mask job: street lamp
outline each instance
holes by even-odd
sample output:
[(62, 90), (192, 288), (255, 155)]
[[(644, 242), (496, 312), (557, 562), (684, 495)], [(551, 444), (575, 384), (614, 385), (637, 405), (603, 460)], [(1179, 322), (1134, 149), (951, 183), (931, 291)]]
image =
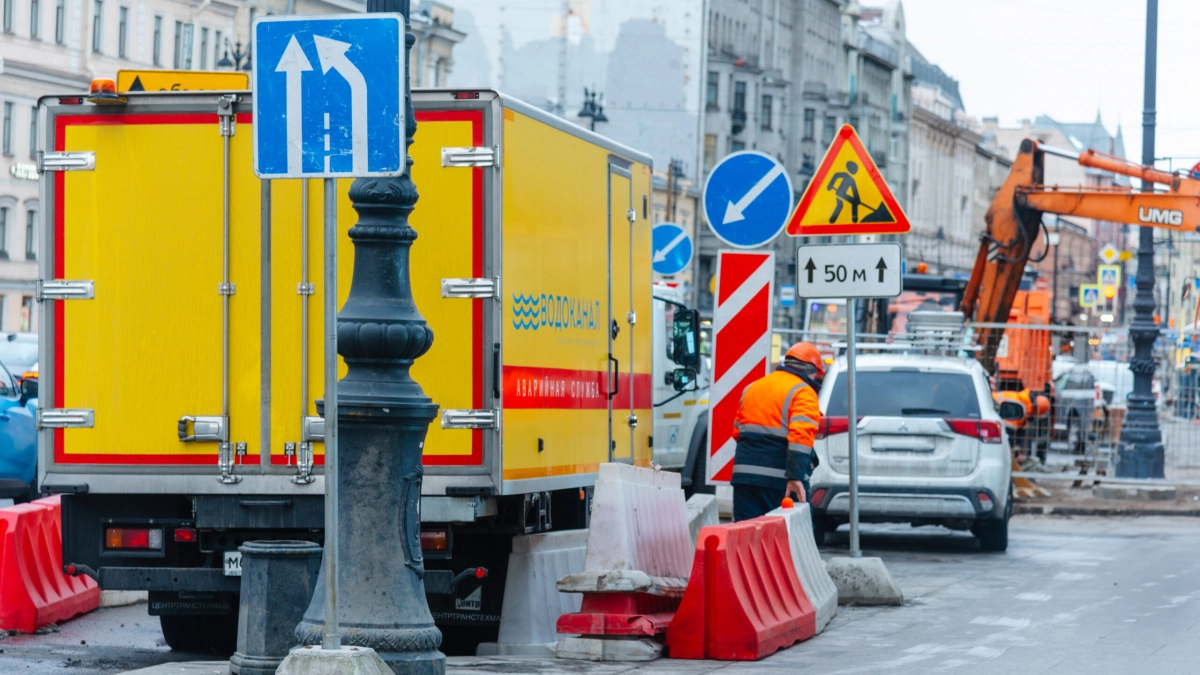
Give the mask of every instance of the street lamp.
[[(217, 62), (216, 66), (218, 70), (243, 70), (250, 71), (252, 67), (250, 58), (251, 54), (249, 45), (243, 50), (241, 41), (237, 42), (235, 47), (232, 48), (232, 60), (231, 57), (231, 43), (228, 37), (225, 40), (225, 51), (223, 57)], [(242, 62), (245, 61), (244, 67)]]
[(590, 130), (595, 131), (597, 123), (605, 123), (609, 121), (604, 112), (602, 103), (603, 99), (603, 94), (599, 94), (595, 91), (584, 88), (584, 102), (582, 107), (577, 116), (581, 118), (585, 118), (590, 119)]

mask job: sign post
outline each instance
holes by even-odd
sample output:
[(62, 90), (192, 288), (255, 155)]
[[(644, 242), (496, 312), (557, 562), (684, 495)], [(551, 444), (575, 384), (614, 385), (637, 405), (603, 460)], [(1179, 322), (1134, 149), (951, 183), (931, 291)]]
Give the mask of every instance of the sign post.
[(787, 225), (788, 234), (794, 236), (851, 235), (849, 244), (799, 247), (796, 260), (798, 296), (806, 298), (841, 297), (847, 298), (847, 388), (850, 514), (850, 553), (852, 558), (862, 558), (859, 531), (856, 378), (858, 298), (896, 297), (901, 293), (903, 255), (899, 243), (853, 244), (854, 235), (907, 233), (911, 225), (852, 126), (844, 125), (834, 139)]

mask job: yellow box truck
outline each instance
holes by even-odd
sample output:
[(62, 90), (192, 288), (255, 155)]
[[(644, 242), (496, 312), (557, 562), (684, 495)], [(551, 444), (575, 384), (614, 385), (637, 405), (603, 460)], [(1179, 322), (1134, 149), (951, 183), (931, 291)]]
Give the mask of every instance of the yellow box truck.
[[(321, 539), (323, 508), (321, 426), (314, 401), (322, 396), (322, 192), (317, 181), (257, 180), (251, 169), (252, 109), (249, 92), (129, 93), (123, 103), (100, 105), (82, 96), (48, 96), (40, 101), (42, 196), (46, 227), (40, 246), (40, 483), (44, 492), (63, 494), (64, 563), (97, 578), (104, 589), (150, 590), (150, 613), (160, 615), (168, 644), (179, 649), (227, 638), (236, 622), (240, 543), (267, 538)], [(482, 565), (492, 571), (481, 585), (429, 598), (448, 641), (495, 639), (511, 537), (518, 534), (584, 527), (598, 463), (617, 460), (647, 466), (652, 460), (652, 298), (650, 224), (651, 158), (494, 91), (414, 91), (417, 132), (410, 153), (420, 198), (410, 221), (420, 236), (412, 248), (412, 280), (417, 306), (434, 331), (435, 342), (411, 372), (441, 409), (426, 442), (421, 512), (426, 565), (433, 575)], [(354, 251), (345, 231), (356, 221), (345, 180), (339, 187), (339, 290), (348, 293)]]

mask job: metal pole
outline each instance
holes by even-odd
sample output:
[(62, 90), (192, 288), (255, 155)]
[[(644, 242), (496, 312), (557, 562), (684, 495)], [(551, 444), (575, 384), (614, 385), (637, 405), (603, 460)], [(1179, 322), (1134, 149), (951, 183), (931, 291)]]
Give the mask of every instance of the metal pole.
[(325, 482), (326, 494), (325, 517), (325, 534), (326, 628), (322, 643), (322, 649), (340, 650), (338, 614), (338, 516), (337, 445), (338, 395), (337, 311), (338, 307), (337, 275), (337, 179), (325, 178), (324, 183), (324, 321), (324, 381), (325, 385), (324, 410)]
[[(1128, 411), (1119, 442), (1117, 476), (1133, 478), (1164, 478), (1164, 451), (1152, 383), (1156, 367), (1152, 350), (1160, 330), (1153, 320), (1156, 303), (1154, 296), (1155, 280), (1153, 230), (1147, 226), (1139, 229), (1138, 267), (1136, 278), (1136, 296), (1133, 304), (1135, 315), (1129, 330), (1136, 351), (1129, 365), (1134, 377), (1133, 391), (1128, 397)], [(1142, 161), (1143, 165), (1154, 165), (1155, 124), (1157, 28), (1158, 0), (1147, 0)], [(1153, 183), (1143, 181), (1142, 190), (1146, 192), (1154, 191)]]
[(852, 558), (861, 558), (861, 551), (859, 533), (857, 429), (856, 386), (856, 343), (857, 335), (856, 298), (847, 298), (847, 382), (849, 454), (850, 492), (850, 553)]

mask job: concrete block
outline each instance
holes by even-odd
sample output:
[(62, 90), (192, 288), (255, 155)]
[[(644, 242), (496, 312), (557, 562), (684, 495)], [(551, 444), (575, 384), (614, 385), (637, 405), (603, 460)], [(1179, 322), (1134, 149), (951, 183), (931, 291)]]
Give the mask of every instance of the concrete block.
[(686, 503), (686, 509), (690, 536), (693, 550), (695, 549), (700, 529), (707, 526), (718, 525), (719, 521), (717, 499), (715, 495), (698, 493), (689, 498)]
[(803, 503), (790, 508), (781, 508), (771, 511), (766, 515), (782, 517), (787, 525), (789, 544), (793, 563), (805, 594), (813, 606), (817, 616), (816, 631), (820, 634), (836, 614), (838, 606), (838, 590), (826, 569), (820, 557), (813, 534), (810, 505)]
[(1119, 485), (1101, 484), (1093, 487), (1092, 491), (1095, 498), (1113, 500), (1134, 500), (1139, 499), (1138, 488)]
[(1163, 501), (1175, 501), (1177, 497), (1177, 490), (1175, 486), (1164, 486), (1160, 487), (1139, 487), (1137, 490), (1138, 498), (1142, 500)]
[(131, 605), (144, 602), (148, 602), (148, 591), (117, 591), (101, 590), (100, 607), (118, 607)]
[(593, 661), (649, 661), (661, 658), (663, 644), (656, 640), (647, 638), (635, 639), (608, 639), (570, 637), (559, 640), (556, 652), (558, 658)]
[(392, 671), (373, 649), (365, 647), (350, 647), (344, 646), (338, 650), (327, 650), (312, 646), (293, 649), (276, 670), (277, 675), (393, 675)]
[(873, 605), (900, 605), (903, 601), (902, 593), (888, 571), (881, 558), (875, 557), (852, 558), (848, 557), (834, 557), (827, 562), (826, 568), (838, 590), (838, 600), (840, 604)]
[(475, 652), (479, 656), (535, 656), (554, 657), (557, 642), (561, 636), (555, 630), (558, 618), (565, 613), (579, 612), (583, 596), (558, 591), (556, 584), (560, 578), (583, 571), (589, 530), (569, 530), (564, 531), (514, 537), (509, 560), (501, 616), (501, 623), (497, 642), (481, 643)]

